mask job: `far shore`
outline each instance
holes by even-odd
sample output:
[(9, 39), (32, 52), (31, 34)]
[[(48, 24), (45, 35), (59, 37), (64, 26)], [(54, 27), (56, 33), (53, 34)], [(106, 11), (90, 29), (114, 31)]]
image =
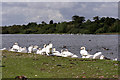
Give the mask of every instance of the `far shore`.
[[(71, 34), (72, 35), (119, 35), (120, 33), (103, 33), (91, 34), (83, 34), (77, 33), (79, 34)], [(50, 34), (58, 34), (62, 35), (66, 34), (70, 34), (70, 33), (47, 33)], [(16, 33), (19, 34), (23, 34), (21, 33)], [(35, 34), (39, 34), (37, 33), (36, 33)], [(31, 33), (33, 34), (35, 33)]]

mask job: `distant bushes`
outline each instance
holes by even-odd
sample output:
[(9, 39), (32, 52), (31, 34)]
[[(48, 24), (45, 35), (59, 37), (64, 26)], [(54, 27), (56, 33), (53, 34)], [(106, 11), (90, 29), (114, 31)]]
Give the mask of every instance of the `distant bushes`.
[(88, 19), (89, 20), (85, 20), (85, 17), (81, 16), (74, 15), (72, 18), (72, 21), (68, 22), (64, 22), (54, 23), (53, 19), (52, 21), (51, 19), (48, 25), (46, 22), (42, 21), (41, 24), (38, 24), (34, 22), (29, 23), (26, 25), (18, 25), (6, 26), (2, 26), (2, 34), (45, 34), (54, 33), (58, 33), (62, 34), (60, 33), (76, 34), (78, 33), (83, 34), (90, 34), (105, 33), (119, 33), (120, 31), (120, 20), (118, 19), (107, 17), (103, 17), (101, 18), (98, 16), (93, 17), (93, 20), (92, 21)]

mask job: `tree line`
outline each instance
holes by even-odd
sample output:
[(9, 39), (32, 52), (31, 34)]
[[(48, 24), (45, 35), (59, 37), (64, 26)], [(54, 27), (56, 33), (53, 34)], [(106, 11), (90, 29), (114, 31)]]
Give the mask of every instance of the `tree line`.
[(31, 22), (26, 25), (18, 25), (6, 26), (2, 26), (2, 34), (47, 34), (51, 33), (56, 34), (60, 34), (64, 33), (69, 34), (91, 34), (106, 33), (119, 33), (120, 31), (120, 20), (118, 19), (117, 19), (110, 17), (101, 17), (97, 16), (93, 17), (93, 20), (87, 19), (89, 20), (85, 20), (85, 17), (83, 16), (74, 15), (73, 17), (72, 15), (72, 20), (68, 22), (64, 21), (64, 22), (53, 23), (55, 22), (52, 20), (50, 20), (50, 22), (48, 24), (44, 21), (41, 22), (41, 24), (37, 24), (36, 22)]

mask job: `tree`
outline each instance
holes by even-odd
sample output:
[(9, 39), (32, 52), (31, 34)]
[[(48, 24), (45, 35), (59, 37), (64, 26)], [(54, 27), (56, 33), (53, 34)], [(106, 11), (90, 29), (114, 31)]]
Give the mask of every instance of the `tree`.
[(94, 18), (93, 16), (93, 20), (97, 21), (101, 18), (99, 16), (95, 16)]
[(45, 25), (48, 24), (44, 21), (40, 22), (43, 24), (41, 25)]
[(77, 23), (83, 23), (85, 21), (85, 17), (81, 16), (80, 18), (78, 15), (74, 15), (72, 18), (72, 22), (73, 21)]
[(50, 20), (49, 24), (53, 24), (53, 20)]

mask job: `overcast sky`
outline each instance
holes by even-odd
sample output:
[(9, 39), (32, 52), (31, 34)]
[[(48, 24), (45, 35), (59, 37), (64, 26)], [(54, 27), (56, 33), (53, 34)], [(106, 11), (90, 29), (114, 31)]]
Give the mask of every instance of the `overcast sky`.
[(2, 25), (6, 25), (21, 24), (26, 24), (30, 22), (34, 22), (41, 23), (41, 21), (44, 21), (48, 23), (51, 19), (52, 20), (55, 22), (70, 21), (72, 16), (75, 15), (83, 16), (87, 18), (85, 19), (92, 19), (92, 17), (97, 16), (104, 16), (113, 17), (117, 18), (118, 16), (118, 3), (116, 2), (3, 2), (2, 5)]

